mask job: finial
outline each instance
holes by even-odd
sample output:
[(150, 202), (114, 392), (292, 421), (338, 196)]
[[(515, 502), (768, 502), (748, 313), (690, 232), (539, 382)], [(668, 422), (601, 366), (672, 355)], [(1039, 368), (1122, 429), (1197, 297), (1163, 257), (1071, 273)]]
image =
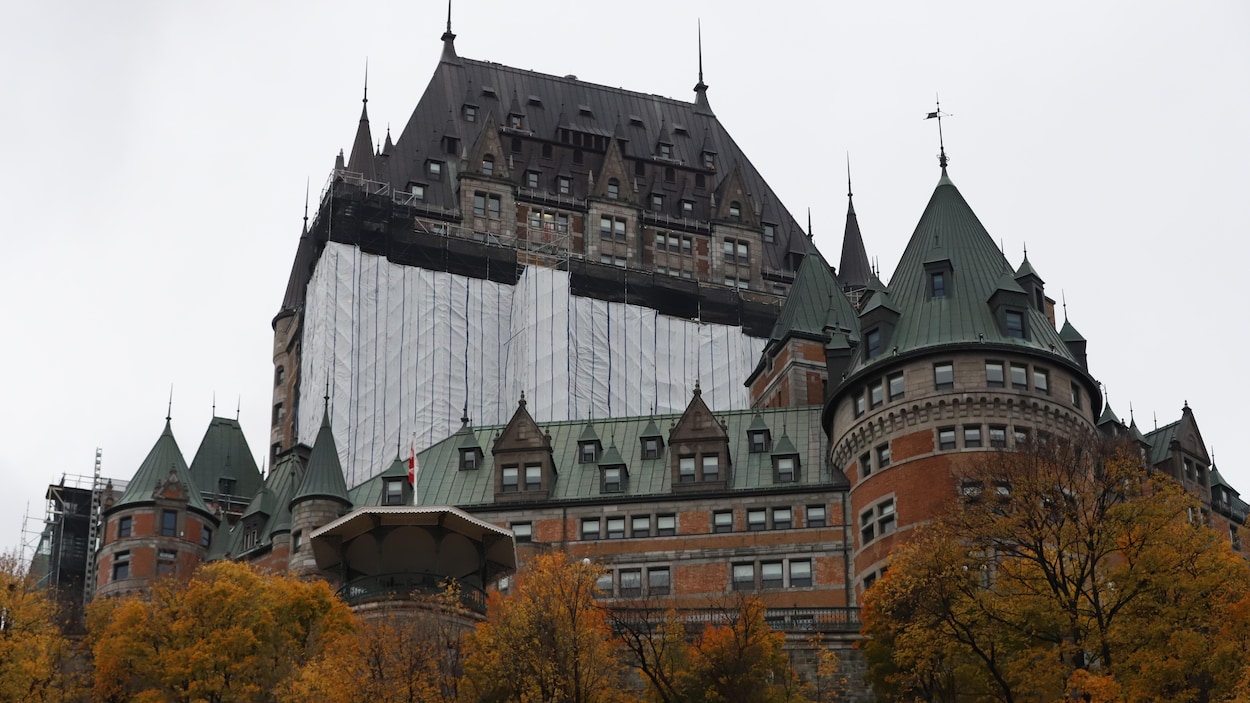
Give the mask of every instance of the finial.
[[(1061, 288), (1061, 297), (1063, 310), (1064, 314), (1064, 319), (1067, 323), (1068, 317), (1066, 302), (1066, 291)], [(1026, 256), (1027, 259), (1027, 253)]]
[(1183, 407), (1184, 409), (1188, 409), (1189, 408), (1187, 400), (1185, 400), (1184, 403)]
[(1156, 432), (1158, 430), (1157, 417), (1157, 410), (1156, 412), (1152, 412), (1153, 419), (1154, 429)]
[(1027, 242), (1023, 242), (1023, 255), (1025, 260), (1027, 260), (1028, 255), (1027, 248)]
[(216, 417), (215, 389), (212, 394), (212, 406), (211, 404), (212, 417)]
[[(698, 55), (698, 85), (707, 88), (704, 84), (701, 37), (701, 17), (697, 21), (697, 33)], [(696, 91), (700, 88), (696, 87)]]
[(330, 391), (330, 383), (327, 378), (325, 385), (325, 393), (323, 397), (324, 403), (328, 411), (328, 402), (330, 398), (329, 389)]
[(951, 116), (950, 114), (941, 112), (940, 107), (940, 100), (935, 93), (936, 110), (927, 114), (926, 119), (932, 119), (936, 118), (938, 121), (940, 150), (939, 159), (940, 166), (944, 171), (947, 166), (948, 160), (944, 150), (944, 141), (941, 124), (941, 118), (945, 116)]
[(368, 58), (366, 57), (365, 73), (364, 78), (364, 89), (363, 98), (362, 102), (367, 104), (368, 74)]
[(813, 231), (812, 224), (811, 211), (810, 206), (807, 209), (807, 234), (810, 240), (813, 236)]
[(446, 27), (446, 34), (452, 34), (451, 15), (452, 5), (451, 0), (448, 0), (447, 16)]
[(469, 421), (467, 410), (467, 402), (463, 405), (462, 417), (461, 419), (463, 424), (467, 425)]
[(170, 422), (172, 414), (172, 406), (173, 386), (172, 382), (171, 384), (168, 403), (167, 408), (167, 418), (166, 416), (167, 423)]
[(241, 413), (241, 394), (237, 397), (236, 412), (236, 422), (239, 421)]
[(847, 171), (848, 191), (848, 199), (852, 197), (851, 176), (850, 164), (849, 159), (849, 150), (846, 154)]
[(1131, 401), (1129, 406), (1130, 410), (1130, 424), (1135, 424), (1135, 420), (1134, 416), (1133, 405)]
[(306, 177), (306, 190), (303, 221), (304, 221), (304, 230), (307, 231), (310, 190), (310, 178)]

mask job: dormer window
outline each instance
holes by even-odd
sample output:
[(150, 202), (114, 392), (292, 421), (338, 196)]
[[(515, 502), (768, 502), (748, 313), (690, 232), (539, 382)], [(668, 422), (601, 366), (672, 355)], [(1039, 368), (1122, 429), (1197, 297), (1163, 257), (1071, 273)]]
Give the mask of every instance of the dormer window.
[(774, 457), (773, 461), (774, 465), (774, 483), (788, 483), (795, 482), (797, 478), (798, 457), (792, 455), (784, 456)]
[(494, 157), (488, 154), (483, 157), (481, 165), (481, 173), (484, 175), (490, 176), (494, 174)]
[(651, 197), (651, 209), (657, 211), (662, 211), (664, 208), (664, 194), (653, 193)]
[(658, 145), (658, 154), (660, 158), (665, 159), (672, 159), (672, 145), (663, 143)]
[(594, 441), (587, 441), (579, 443), (579, 449), (580, 463), (595, 463), (598, 459), (598, 442)]
[(675, 169), (672, 167), (666, 167), (664, 173), (665, 181), (671, 183), (675, 181)]
[(569, 177), (562, 176), (557, 178), (558, 193), (562, 195), (567, 195), (571, 194), (571, 178)]
[(601, 467), (601, 493), (619, 493), (624, 491), (626, 475), (625, 467), (621, 466)]
[(436, 180), (441, 179), (443, 162), (431, 160), (427, 162), (427, 170), (430, 177), (431, 178)]
[(659, 437), (646, 437), (642, 439), (642, 458), (645, 460), (654, 460), (660, 457), (662, 441)]
[(231, 478), (220, 478), (218, 482), (218, 494), (229, 496), (234, 494), (235, 480)]
[(1024, 339), (1026, 335), (1025, 332), (1025, 324), (1023, 312), (1015, 310), (1007, 310), (1005, 313), (1005, 326), (1006, 336), (1010, 338)]
[(465, 448), (460, 451), (460, 470), (476, 470), (479, 466), (479, 454), (477, 449), (471, 448)]
[(541, 465), (535, 464), (530, 464), (525, 466), (525, 491), (537, 491), (541, 489), (542, 471)]
[(612, 200), (616, 200), (619, 199), (620, 189), (620, 185), (618, 179), (610, 179), (607, 186), (607, 197)]
[(526, 186), (532, 189), (536, 189), (539, 187), (540, 179), (540, 173), (537, 171), (526, 171)]
[(930, 297), (934, 299), (946, 298), (946, 275), (944, 271), (938, 271), (930, 274)]
[(694, 203), (690, 200), (682, 200), (681, 202), (682, 216), (686, 218), (692, 218), (693, 216)]
[(865, 335), (866, 354), (869, 359), (879, 356), (881, 352), (881, 332), (878, 328), (868, 331)]
[(383, 501), (383, 505), (403, 505), (403, 485), (404, 479), (398, 478), (394, 478), (385, 480)]
[(463, 108), (463, 114), (465, 121), (471, 123), (476, 122), (477, 116), (477, 106), (465, 104)]
[(730, 203), (729, 210), (729, 219), (737, 221), (741, 219), (741, 207), (739, 201), (734, 201)]
[(513, 129), (522, 129), (522, 116), (516, 113), (508, 115), (508, 126)]
[(771, 243), (775, 242), (776, 232), (776, 225), (768, 223), (765, 223), (763, 227), (763, 241), (767, 243)]
[(516, 466), (503, 466), (501, 473), (501, 492), (517, 492), (519, 489), (519, 468)]
[(679, 459), (679, 482), (684, 483), (692, 483), (696, 480), (695, 469), (695, 456), (684, 456)]
[(716, 481), (720, 480), (720, 470), (719, 455), (703, 455), (702, 460), (702, 481)]
[(711, 152), (706, 151), (702, 153), (702, 161), (704, 168), (711, 170), (715, 170), (715, 155)]
[(451, 155), (456, 155), (459, 151), (459, 139), (451, 136), (445, 136), (443, 139), (443, 144), (444, 152)]
[(418, 201), (423, 201), (425, 198), (425, 185), (423, 184), (413, 182), (409, 184), (409, 191), (413, 198)]
[(771, 443), (768, 429), (761, 429), (759, 430), (754, 430), (749, 433), (750, 447), (750, 453), (763, 453), (769, 451)]

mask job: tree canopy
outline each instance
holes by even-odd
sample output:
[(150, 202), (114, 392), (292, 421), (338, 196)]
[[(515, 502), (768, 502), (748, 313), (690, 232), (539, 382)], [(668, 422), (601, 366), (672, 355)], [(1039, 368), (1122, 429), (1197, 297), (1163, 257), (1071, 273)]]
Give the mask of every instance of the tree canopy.
[(70, 643), (58, 629), (56, 606), (47, 590), (35, 584), (14, 554), (0, 555), (0, 700), (51, 703), (72, 699), (76, 680), (66, 672), (65, 662), (71, 653)]

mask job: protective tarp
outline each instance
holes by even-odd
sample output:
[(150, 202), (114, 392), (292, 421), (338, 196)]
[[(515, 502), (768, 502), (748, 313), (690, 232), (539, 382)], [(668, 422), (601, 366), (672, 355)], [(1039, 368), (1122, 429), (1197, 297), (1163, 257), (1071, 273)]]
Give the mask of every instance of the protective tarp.
[(515, 286), (392, 263), (348, 245), (329, 242), (317, 264), (306, 293), (298, 427), (301, 442), (311, 445), (319, 428), (327, 380), (331, 399), (331, 420), (349, 487), (381, 472), (399, 454), (406, 456), (412, 443), (418, 452), (457, 430), (464, 407), (477, 426), (508, 422), (524, 389), (530, 411), (538, 422), (681, 412), (688, 405), (696, 378), (713, 411), (748, 408), (749, 394), (743, 383), (758, 359), (766, 340), (747, 336), (740, 327), (703, 323), (661, 315), (648, 308), (572, 295), (568, 272), (530, 266)]

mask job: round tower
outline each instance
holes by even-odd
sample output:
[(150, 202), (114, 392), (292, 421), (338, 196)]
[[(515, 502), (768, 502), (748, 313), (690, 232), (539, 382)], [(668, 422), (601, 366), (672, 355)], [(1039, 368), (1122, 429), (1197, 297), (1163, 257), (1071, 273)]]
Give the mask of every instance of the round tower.
[(289, 572), (298, 577), (311, 577), (320, 575), (309, 539), (313, 531), (330, 523), (349, 512), (352, 506), (348, 497), (346, 485), (330, 423), (327, 396), (324, 418), (311, 452), (306, 470), (290, 502), (290, 547)]

